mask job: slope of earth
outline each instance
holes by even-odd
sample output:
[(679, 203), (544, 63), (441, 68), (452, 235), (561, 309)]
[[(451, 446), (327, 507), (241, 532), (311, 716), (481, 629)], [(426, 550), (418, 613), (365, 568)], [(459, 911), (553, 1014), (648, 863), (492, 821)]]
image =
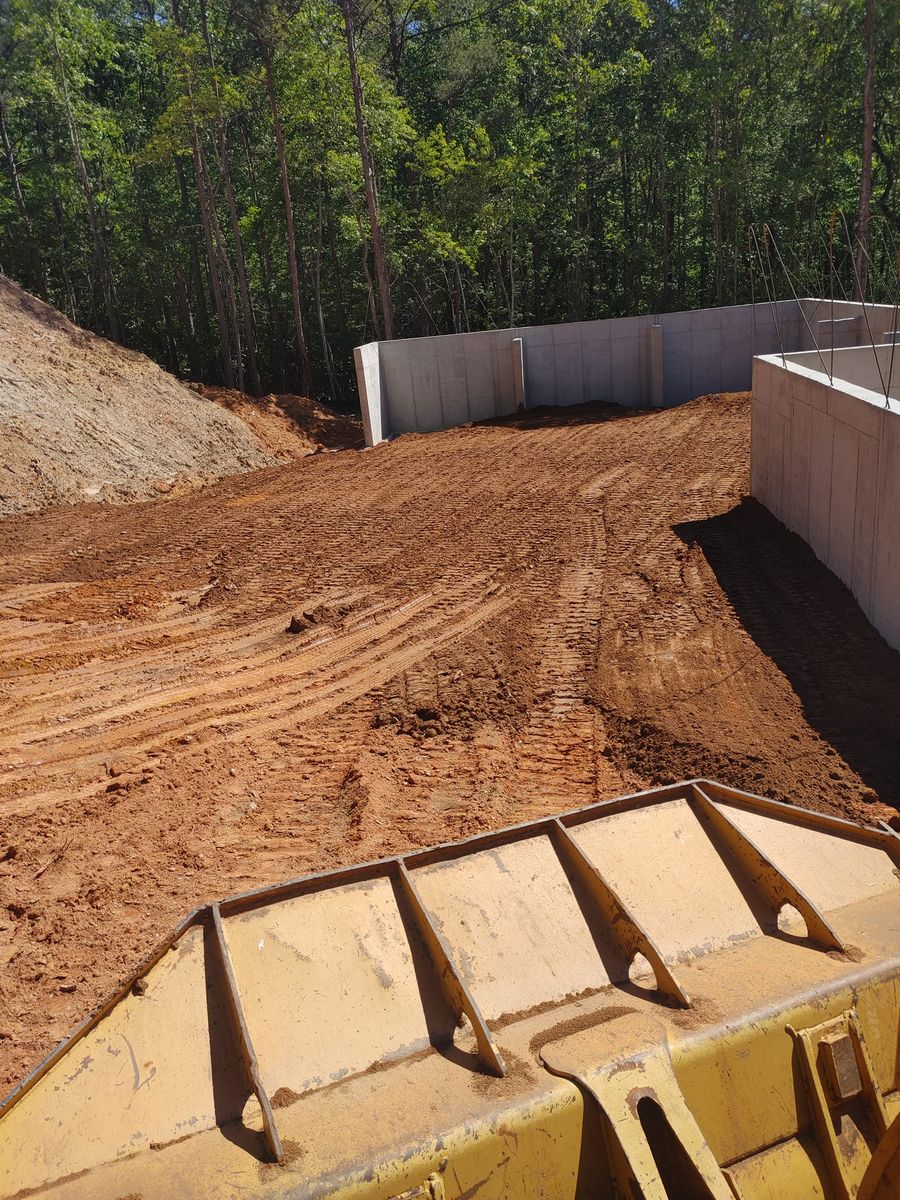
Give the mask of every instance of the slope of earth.
[(344, 415), (312, 399), (288, 393), (255, 397), (236, 390), (193, 383), (189, 387), (200, 395), (217, 403), (238, 417), (250, 427), (264, 450), (276, 460), (282, 462), (326, 449), (362, 449), (365, 443), (361, 419)]
[(125, 503), (265, 466), (271, 459), (242, 420), (196, 394), (142, 355), (87, 332), (4, 277), (0, 278), (0, 514), (37, 511), (48, 506), (98, 500)]
[(849, 595), (800, 542), (747, 498), (749, 406), (745, 397), (706, 397), (676, 410), (633, 414), (610, 408), (558, 410), (510, 421), (403, 438), (361, 454), (320, 454), (178, 497), (125, 508), (89, 506), (0, 521), (0, 1080), (11, 1085), (98, 1002), (188, 909), (231, 892), (571, 808), (641, 786), (699, 774), (852, 818), (883, 818), (900, 799), (900, 659), (872, 630)]

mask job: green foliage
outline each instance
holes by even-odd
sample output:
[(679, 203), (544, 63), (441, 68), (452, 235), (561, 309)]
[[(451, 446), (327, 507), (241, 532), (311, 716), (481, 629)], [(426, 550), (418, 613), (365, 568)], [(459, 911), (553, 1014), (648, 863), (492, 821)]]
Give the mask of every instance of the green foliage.
[[(411, 0), (371, 0), (355, 12), (359, 66), (399, 336), (745, 301), (751, 295), (747, 226), (767, 220), (803, 291), (828, 287), (827, 232), (832, 213), (841, 209), (854, 229), (861, 161), (862, 0)], [(250, 309), (242, 325), (257, 339), (262, 383), (279, 390), (295, 383), (292, 301), (267, 62), (283, 127), (295, 225), (304, 319), (317, 388), (339, 400), (353, 398), (352, 346), (373, 334), (372, 246), (342, 16), (331, 0), (7, 0), (0, 7), (0, 267), (86, 325), (106, 330), (111, 285), (123, 339), (183, 375), (221, 378), (211, 270), (242, 314), (237, 268), (246, 265)], [(876, 300), (893, 299), (900, 224), (897, 189), (900, 172), (900, 5), (883, 0), (879, 10), (870, 292)], [(206, 254), (194, 144), (206, 165), (217, 258), (211, 268)], [(851, 290), (852, 266), (841, 224), (836, 258), (838, 294)], [(231, 221), (226, 182), (234, 189), (237, 225)]]

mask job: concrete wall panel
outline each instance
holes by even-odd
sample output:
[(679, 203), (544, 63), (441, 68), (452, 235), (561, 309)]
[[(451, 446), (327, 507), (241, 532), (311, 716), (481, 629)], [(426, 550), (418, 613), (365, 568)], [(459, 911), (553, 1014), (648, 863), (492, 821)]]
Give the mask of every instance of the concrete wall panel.
[(768, 482), (771, 457), (769, 451), (770, 421), (771, 407), (754, 395), (752, 404), (751, 441), (751, 492), (764, 506), (770, 508)]
[(493, 379), (494, 416), (500, 416), (515, 412), (517, 405), (517, 389), (513, 353), (513, 330), (501, 330), (492, 332), (490, 336), (490, 348)]
[(495, 417), (497, 413), (497, 399), (495, 394), (493, 356), (493, 346), (490, 334), (479, 333), (474, 335), (465, 335), (462, 344), (465, 366), (468, 401), (468, 410), (471, 420), (482, 420)]
[(878, 489), (876, 507), (876, 527), (871, 612), (871, 620), (890, 644), (900, 649), (900, 549), (900, 412), (885, 413), (883, 432), (879, 448)]
[(754, 354), (753, 313), (749, 306), (741, 306), (736, 308), (724, 309), (722, 313), (722, 324), (719, 336), (721, 363), (721, 388), (725, 390), (745, 390), (751, 386), (751, 365)]
[[(691, 361), (690, 388), (692, 397), (717, 392), (722, 388), (722, 365), (721, 320), (714, 329), (703, 328), (699, 323), (693, 325), (690, 337), (690, 357)], [(701, 313), (693, 316), (699, 318)]]
[(382, 371), (382, 383), (389, 413), (390, 433), (399, 433), (415, 431), (418, 427), (410, 364), (410, 341), (379, 342)]
[(611, 376), (611, 402), (624, 407), (639, 407), (643, 401), (644, 390), (642, 375), (641, 337), (639, 331), (629, 332), (614, 330), (611, 335), (610, 350)]
[(589, 328), (585, 330), (582, 341), (582, 368), (585, 402), (611, 402), (612, 392), (611, 331), (612, 321), (588, 322)]
[(542, 326), (516, 331), (522, 336), (525, 367), (526, 389), (528, 407), (556, 404), (556, 373), (555, 369), (556, 357), (553, 338), (553, 326)]
[(805, 539), (809, 541), (809, 514), (813, 409), (808, 405), (801, 403), (793, 406), (790, 423), (790, 445), (788, 449), (788, 465), (785, 496), (785, 524)]
[(829, 541), (826, 561), (833, 572), (842, 580), (851, 580), (853, 572), (854, 544), (860, 434), (857, 430), (839, 421), (833, 421), (831, 498), (829, 520)]
[(768, 504), (773, 511), (783, 511), (784, 507), (785, 452), (789, 441), (789, 424), (782, 413), (771, 405), (769, 413), (768, 448), (769, 457), (767, 485)]
[(849, 584), (864, 612), (871, 610), (877, 503), (878, 466), (879, 438), (863, 435), (859, 436), (858, 467), (857, 471), (852, 570)]
[(677, 324), (673, 332), (670, 321), (666, 320), (663, 326), (663, 376), (664, 402), (667, 407), (682, 403), (691, 398), (691, 335), (689, 330), (679, 330)]
[(657, 408), (663, 407), (665, 398), (663, 368), (663, 343), (664, 337), (662, 325), (654, 324), (648, 329), (649, 381), (650, 395), (649, 399), (652, 407)]
[[(811, 420), (808, 542), (818, 557), (827, 563), (828, 551), (830, 540), (831, 494), (834, 433), (834, 420), (816, 406), (811, 408)], [(779, 510), (774, 503), (768, 506), (778, 515)]]
[(754, 496), (795, 532), (804, 536), (818, 557), (852, 590), (864, 612), (889, 643), (900, 649), (900, 403), (885, 406), (883, 395), (838, 378), (866, 356), (856, 348), (835, 351), (835, 379), (832, 385), (824, 371), (811, 368), (817, 355), (794, 353), (784, 361), (777, 355), (754, 362), (751, 444), (751, 488)]
[(423, 431), (431, 431), (443, 428), (451, 422), (445, 421), (441, 401), (441, 390), (435, 338), (422, 338), (420, 344), (416, 346), (416, 353), (410, 356), (410, 378), (413, 395), (416, 418), (416, 429)]
[(455, 340), (439, 337), (434, 339), (435, 345), (435, 354), (440, 384), (441, 405), (446, 425), (461, 424), (471, 419), (468, 398), (465, 363), (464, 357), (460, 352)]
[(555, 404), (562, 406), (578, 405), (584, 403), (583, 347), (584, 333), (583, 323), (572, 323), (553, 327), (553, 343), (556, 379)]

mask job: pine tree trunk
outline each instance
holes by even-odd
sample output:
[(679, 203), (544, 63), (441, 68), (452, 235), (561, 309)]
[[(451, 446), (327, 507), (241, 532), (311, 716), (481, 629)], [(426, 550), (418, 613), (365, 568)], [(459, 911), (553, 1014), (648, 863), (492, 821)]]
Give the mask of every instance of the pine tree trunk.
[(193, 315), (191, 308), (186, 279), (182, 270), (176, 266), (175, 272), (177, 304), (180, 322), (187, 340), (188, 360), (192, 379), (199, 381), (202, 375), (202, 367), (198, 350)]
[(876, 37), (877, 0), (865, 0), (864, 33), (866, 52), (866, 65), (862, 101), (863, 133), (862, 158), (857, 229), (856, 274), (854, 282), (853, 300), (860, 301), (865, 299), (868, 277), (868, 251), (872, 185), (872, 167), (874, 132), (874, 109), (875, 93), (874, 80)]
[(324, 206), (329, 253), (334, 284), (340, 318), (340, 329), (343, 346), (349, 346), (350, 342), (349, 323), (343, 287), (342, 276), (338, 259), (336, 235), (331, 205), (331, 196), (327, 178), (323, 176)]
[[(199, 324), (199, 332), (196, 323), (192, 321), (192, 328), (195, 338), (199, 337), (202, 348), (202, 356), (205, 362), (211, 338), (211, 327), (196, 235), (196, 214), (193, 210), (184, 172), (180, 162), (176, 157), (174, 165), (179, 186), (185, 224), (188, 231), (188, 243), (192, 283)], [(202, 369), (197, 375), (198, 381), (202, 376)]]
[(393, 339), (393, 315), (388, 268), (378, 213), (377, 184), (365, 123), (362, 90), (358, 70), (353, 22), (349, 0), (339, 0), (344, 21), (350, 74), (354, 100), (356, 126), (363, 176), (364, 188), (370, 223), (375, 271), (381, 304), (381, 313), (384, 338)]
[[(241, 321), (247, 353), (247, 361), (251, 392), (255, 395), (261, 395), (257, 340), (252, 304), (247, 275), (246, 264), (235, 195), (231, 177), (228, 151), (217, 80), (214, 75), (216, 102), (216, 124), (218, 159), (225, 194), (234, 249), (241, 303)], [(206, 0), (200, 0), (201, 25), (210, 65), (215, 69), (215, 64), (207, 19)], [(242, 375), (242, 362), (239, 356), (239, 367)]]
[(85, 199), (106, 316), (107, 329), (110, 337), (117, 341), (121, 340), (121, 334), (116, 295), (105, 237), (96, 212), (92, 188), (82, 153), (80, 139), (72, 108), (65, 67), (57, 45), (54, 41), (62, 88), (64, 112), (77, 173)]
[[(282, 323), (276, 316), (272, 287), (272, 271), (267, 222), (260, 219), (257, 223), (257, 242), (268, 328), (268, 346), (270, 358), (269, 368), (276, 373), (284, 385), (284, 368), (282, 348), (282, 341), (277, 335)], [(238, 123), (242, 141), (253, 203), (258, 212), (262, 211), (253, 154), (245, 121), (242, 117)]]
[(6, 123), (3, 104), (0, 100), (0, 139), (6, 160), (15, 202), (30, 242), (34, 273), (34, 288), (42, 298), (47, 299), (47, 284), (42, 255), (36, 239), (22, 189), (20, 174), (13, 146)]
[(243, 245), (235, 196), (229, 168), (224, 128), (220, 113), (217, 119), (220, 162), (232, 236), (234, 244), (238, 283), (241, 299), (242, 324), (247, 352), (247, 362), (251, 392), (255, 395), (260, 395), (262, 391), (259, 371), (257, 337)]
[(289, 269), (294, 317), (294, 323), (299, 362), (299, 385), (302, 394), (309, 395), (311, 391), (311, 371), (303, 324), (294, 225), (293, 208), (287, 169), (283, 130), (272, 74), (270, 53), (265, 52), (264, 62), (267, 90), (274, 130), (285, 217)]
[(224, 302), (232, 337), (232, 345), (234, 353), (233, 364), (236, 369), (236, 385), (239, 390), (244, 391), (244, 377), (242, 347), (234, 278), (227, 246), (223, 237), (215, 202), (215, 194), (206, 158), (202, 146), (200, 146), (200, 161), (208, 203), (208, 214), (222, 285)]
[(663, 23), (667, 5), (664, 0), (658, 6), (658, 27), (656, 43), (656, 69), (658, 93), (657, 168), (657, 197), (661, 237), (661, 272), (662, 278), (661, 307), (664, 312), (668, 307), (670, 295), (670, 217), (667, 190), (667, 136), (665, 110), (664, 34)]
[(329, 382), (329, 390), (333, 403), (339, 400), (339, 391), (335, 374), (331, 350), (327, 335), (322, 304), (321, 278), (323, 215), (322, 190), (321, 181), (319, 178), (317, 190), (317, 234), (313, 276), (317, 314), (324, 361)]
[(206, 192), (205, 180), (197, 132), (195, 127), (192, 133), (192, 155), (197, 193), (205, 246), (210, 286), (216, 315), (223, 384), (229, 388), (234, 388), (235, 383), (228, 336), (227, 322), (209, 210), (209, 199)]
[(77, 322), (77, 314), (74, 289), (68, 267), (70, 259), (64, 221), (63, 208), (59, 195), (54, 191), (52, 198), (52, 205), (59, 238), (60, 258), (69, 316), (73, 322)]

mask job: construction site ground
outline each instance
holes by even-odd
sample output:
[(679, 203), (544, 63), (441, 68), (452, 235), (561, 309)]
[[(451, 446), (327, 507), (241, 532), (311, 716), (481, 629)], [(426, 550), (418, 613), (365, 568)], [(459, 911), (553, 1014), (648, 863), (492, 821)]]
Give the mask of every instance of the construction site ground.
[(168, 929), (194, 905), (273, 881), (549, 814), (652, 784), (703, 774), (761, 793), (856, 819), (886, 818), (900, 799), (900, 657), (873, 631), (844, 587), (765, 511), (748, 498), (749, 406), (747, 396), (715, 396), (670, 411), (633, 413), (606, 407), (544, 411), (496, 423), (407, 437), (365, 452), (326, 452), (146, 504), (65, 508), (0, 521), (0, 1089), (15, 1082), (129, 973)]

